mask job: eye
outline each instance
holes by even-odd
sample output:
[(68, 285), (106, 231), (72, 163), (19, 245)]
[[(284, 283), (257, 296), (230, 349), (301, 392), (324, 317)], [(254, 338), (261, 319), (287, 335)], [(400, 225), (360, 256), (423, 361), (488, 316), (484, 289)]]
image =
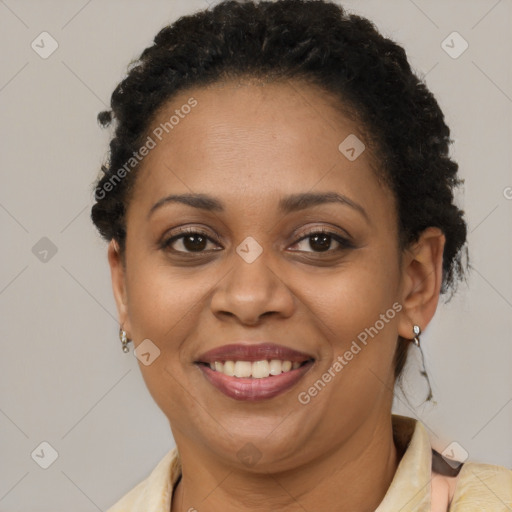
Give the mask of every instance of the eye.
[[(220, 250), (220, 247), (207, 249), (209, 244), (220, 246), (220, 243), (213, 239), (205, 232), (197, 228), (184, 228), (177, 234), (163, 240), (159, 247), (163, 250), (169, 250), (175, 253), (187, 254), (191, 254), (195, 253), (200, 254)], [(293, 244), (296, 246), (304, 245), (302, 248), (291, 250), (298, 252), (331, 253), (354, 247), (354, 245), (346, 238), (336, 233), (323, 229), (317, 229), (308, 233)], [(335, 248), (331, 248), (334, 241), (339, 246)]]
[(161, 249), (184, 254), (209, 252), (216, 249), (205, 250), (209, 242), (213, 243), (217, 243), (204, 232), (195, 228), (187, 228), (180, 230), (180, 233), (164, 240), (160, 245)]
[[(336, 233), (328, 231), (324, 229), (317, 230), (308, 233), (295, 243), (294, 245), (300, 245), (302, 242), (303, 246), (307, 246), (313, 250), (308, 251), (307, 248), (299, 249), (298, 252), (316, 252), (320, 253), (325, 252), (333, 252), (355, 247), (348, 239)], [(338, 247), (334, 249), (330, 248), (334, 240), (338, 245)]]

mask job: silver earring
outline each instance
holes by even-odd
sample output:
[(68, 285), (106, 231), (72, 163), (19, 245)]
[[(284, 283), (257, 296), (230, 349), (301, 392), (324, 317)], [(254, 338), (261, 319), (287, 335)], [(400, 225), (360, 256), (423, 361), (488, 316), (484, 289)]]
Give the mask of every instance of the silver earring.
[(421, 329), (418, 325), (414, 325), (413, 328), (414, 337), (413, 341), (415, 345), (419, 348), (421, 348), (420, 345), (420, 341), (419, 337), (421, 333)]
[(421, 328), (417, 325), (413, 325), (413, 332), (414, 336), (413, 341), (414, 345), (420, 350), (421, 357), (423, 370), (419, 372), (425, 377), (427, 381), (429, 389), (428, 395), (426, 399), (428, 401), (433, 401), (434, 405), (438, 403), (433, 400), (433, 396), (430, 381), (428, 375), (426, 371), (424, 356), (420, 341)]
[(120, 327), (119, 333), (119, 337), (122, 343), (122, 349), (125, 353), (129, 352), (129, 347), (126, 345), (132, 340), (128, 340), (126, 331), (125, 331), (121, 328)]

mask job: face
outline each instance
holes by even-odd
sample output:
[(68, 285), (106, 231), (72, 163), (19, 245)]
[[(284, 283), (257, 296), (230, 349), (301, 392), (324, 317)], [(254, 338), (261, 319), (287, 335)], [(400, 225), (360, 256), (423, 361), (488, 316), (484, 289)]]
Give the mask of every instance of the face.
[[(114, 243), (108, 248), (114, 288), (122, 325), (137, 347), (142, 343), (148, 364), (138, 363), (150, 393), (169, 420), (177, 444), (197, 447), (202, 453), (232, 465), (242, 464), (243, 449), (255, 450), (259, 468), (287, 469), (329, 452), (369, 422), (389, 421), (393, 386), (393, 356), (399, 334), (412, 339), (411, 304), (421, 302), (411, 291), (417, 280), (409, 258), (400, 262), (395, 204), (391, 193), (374, 176), (370, 151), (354, 145), (354, 136), (365, 143), (359, 127), (340, 114), (318, 89), (296, 82), (259, 85), (232, 83), (188, 90), (173, 99), (160, 113), (149, 133), (155, 144), (142, 163), (127, 213), (126, 266), (121, 265)], [(356, 151), (340, 151), (339, 146), (348, 137)], [(174, 116), (171, 128), (160, 128)], [(440, 284), (437, 278), (433, 282), (433, 295)]]

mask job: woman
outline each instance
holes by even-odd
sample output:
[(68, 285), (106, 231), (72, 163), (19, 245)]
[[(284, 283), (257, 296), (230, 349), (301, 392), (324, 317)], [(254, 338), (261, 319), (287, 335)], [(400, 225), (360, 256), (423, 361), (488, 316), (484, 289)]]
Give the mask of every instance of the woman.
[(402, 48), (379, 34), (370, 22), (326, 1), (282, 0), (275, 2), (225, 2), (164, 27), (112, 94), (111, 109), (98, 115), (104, 126), (116, 120), (109, 160), (97, 185), (92, 217), (102, 236), (109, 241), (108, 253), (124, 351), (132, 340), (150, 393), (168, 419), (176, 445), (148, 477), (113, 506), (108, 512), (249, 511), (472, 511), (512, 509), (512, 472), (502, 467), (444, 459), (432, 449), (422, 423), (391, 413), (394, 385), (402, 373), (410, 343), (420, 344), (420, 336), (435, 314), (440, 294), (451, 290), (464, 275), (465, 220), (453, 201), (453, 188), (458, 185), (457, 164), (448, 157), (449, 131), (437, 102), (411, 70)]

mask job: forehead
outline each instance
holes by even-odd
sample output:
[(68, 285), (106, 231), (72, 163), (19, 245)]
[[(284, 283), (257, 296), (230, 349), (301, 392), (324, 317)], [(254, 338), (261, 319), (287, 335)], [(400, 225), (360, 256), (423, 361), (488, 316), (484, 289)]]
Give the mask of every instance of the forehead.
[[(317, 87), (296, 81), (262, 83), (240, 82), (233, 81), (182, 91), (160, 109), (148, 132), (154, 146), (143, 160), (134, 196), (149, 206), (160, 198), (164, 192), (197, 192), (223, 196), (227, 202), (245, 204), (249, 201), (315, 189), (335, 189), (364, 203), (375, 203), (378, 195), (384, 202), (388, 200), (372, 169), (374, 162), (373, 155), (365, 147), (363, 134), (357, 123), (342, 114), (340, 109), (335, 108), (331, 97)], [(382, 206), (389, 210), (389, 203)]]

